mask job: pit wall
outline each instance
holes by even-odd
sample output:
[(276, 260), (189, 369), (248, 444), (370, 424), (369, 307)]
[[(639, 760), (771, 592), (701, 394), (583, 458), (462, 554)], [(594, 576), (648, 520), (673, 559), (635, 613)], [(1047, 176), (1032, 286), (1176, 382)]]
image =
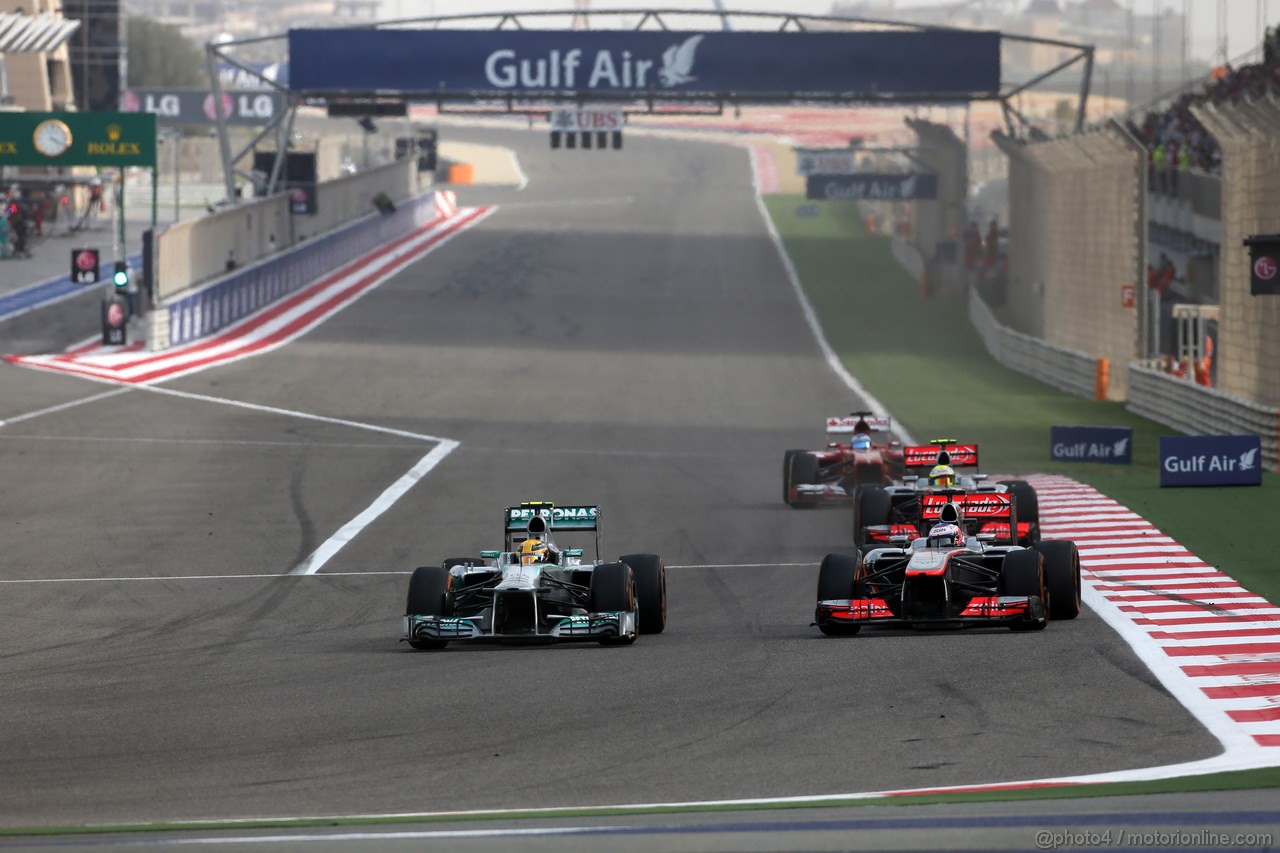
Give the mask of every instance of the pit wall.
[(1271, 407), (1280, 405), (1280, 295), (1250, 295), (1250, 253), (1242, 241), (1251, 235), (1280, 233), (1280, 105), (1269, 99), (1253, 99), (1230, 103), (1201, 105), (1192, 109), (1222, 147), (1221, 234), (1218, 277), (1220, 316), (1215, 355), (1217, 387), (1225, 393)]
[(1147, 305), (1145, 273), (1145, 152), (1120, 124), (1112, 121), (1099, 130), (1060, 139), (1031, 143), (997, 134), (992, 139), (1009, 156), (1009, 288), (1003, 316), (1011, 328), (1055, 346), (1109, 360), (1111, 368), (1106, 397), (1121, 401), (1128, 395), (1128, 363), (1142, 356), (1143, 306)]
[(149, 314), (148, 349), (163, 350), (212, 334), (250, 315), (286, 295), (296, 291), (384, 244), (451, 215), (456, 211), (456, 200), (451, 192), (433, 190), (400, 202), (393, 213), (372, 212), (327, 233), (304, 242), (164, 302)]
[(383, 193), (396, 203), (419, 192), (416, 163), (409, 159), (321, 183), (317, 187), (317, 212), (313, 215), (292, 215), (287, 193), (247, 202), (210, 215), (174, 224), (157, 236), (155, 247), (153, 298), (160, 306), (234, 269), (254, 263), (358, 219), (373, 210), (373, 198)]

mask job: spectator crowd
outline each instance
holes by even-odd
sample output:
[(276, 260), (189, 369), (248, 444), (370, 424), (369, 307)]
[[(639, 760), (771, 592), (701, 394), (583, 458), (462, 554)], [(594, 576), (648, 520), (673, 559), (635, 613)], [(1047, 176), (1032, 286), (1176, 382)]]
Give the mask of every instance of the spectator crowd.
[(1160, 111), (1148, 111), (1139, 124), (1129, 121), (1129, 129), (1148, 147), (1149, 185), (1153, 192), (1177, 193), (1179, 174), (1193, 169), (1218, 176), (1221, 172), (1221, 149), (1217, 141), (1190, 111), (1198, 103), (1237, 100), (1244, 97), (1263, 97), (1269, 92), (1280, 92), (1280, 28), (1268, 28), (1264, 41), (1262, 62), (1237, 68), (1227, 64), (1215, 67), (1200, 91), (1183, 93)]

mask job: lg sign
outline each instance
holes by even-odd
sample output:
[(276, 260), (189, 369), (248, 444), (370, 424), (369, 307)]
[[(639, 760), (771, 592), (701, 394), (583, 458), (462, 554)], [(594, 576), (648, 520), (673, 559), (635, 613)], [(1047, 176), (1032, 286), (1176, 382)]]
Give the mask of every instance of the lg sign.
[(260, 125), (269, 123), (283, 108), (283, 95), (274, 92), (225, 90), (221, 96), (221, 109), (218, 108), (218, 100), (210, 91), (194, 89), (148, 90), (139, 89), (126, 92), (122, 98), (122, 109), (126, 112), (154, 112), (167, 125), (207, 125), (217, 122), (220, 113), (227, 123), (242, 125)]
[(1262, 256), (1257, 259), (1254, 264), (1254, 273), (1260, 280), (1267, 281), (1273, 280), (1280, 269), (1275, 259), (1270, 256)]

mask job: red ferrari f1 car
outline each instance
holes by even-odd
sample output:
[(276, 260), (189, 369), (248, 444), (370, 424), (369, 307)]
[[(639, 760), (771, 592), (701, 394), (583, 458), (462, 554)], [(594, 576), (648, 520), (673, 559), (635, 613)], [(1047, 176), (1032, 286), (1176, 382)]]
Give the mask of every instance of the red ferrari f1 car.
[(870, 412), (860, 411), (845, 417), (827, 418), (826, 432), (832, 436), (849, 435), (848, 443), (830, 442), (823, 451), (789, 450), (784, 454), (783, 475), (784, 502), (795, 508), (810, 508), (826, 504), (846, 504), (859, 486), (871, 484), (886, 485), (905, 474), (901, 444), (886, 436), (892, 425), (889, 418), (873, 416)]

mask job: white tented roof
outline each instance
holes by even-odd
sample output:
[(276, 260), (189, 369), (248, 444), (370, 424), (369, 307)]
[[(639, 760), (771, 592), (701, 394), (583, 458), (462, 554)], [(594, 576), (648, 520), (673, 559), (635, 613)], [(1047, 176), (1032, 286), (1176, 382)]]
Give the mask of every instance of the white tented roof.
[(13, 53), (35, 53), (51, 51), (63, 44), (75, 31), (80, 25), (80, 21), (66, 19), (48, 14), (32, 15), (9, 13), (0, 13), (0, 54)]

